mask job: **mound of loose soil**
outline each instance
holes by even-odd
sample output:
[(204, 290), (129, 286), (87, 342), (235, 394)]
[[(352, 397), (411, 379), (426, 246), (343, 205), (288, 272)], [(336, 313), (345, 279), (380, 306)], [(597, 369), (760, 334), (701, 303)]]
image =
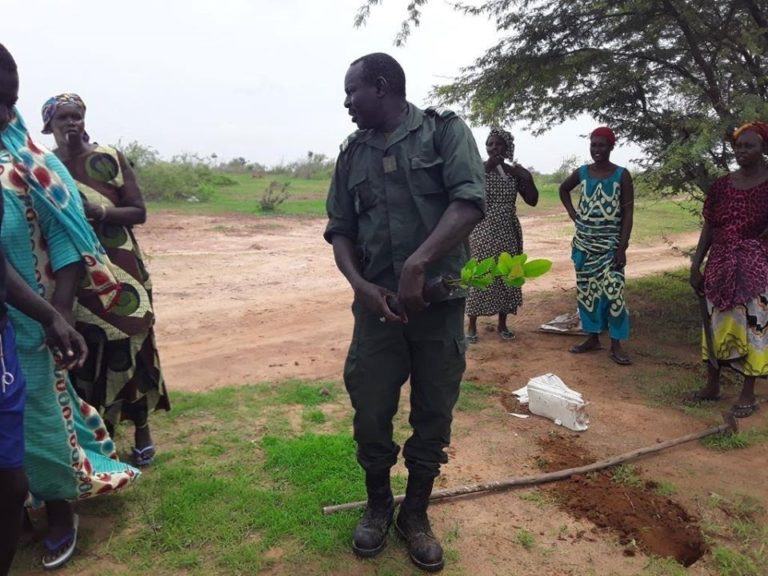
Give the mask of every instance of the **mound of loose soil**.
[[(633, 543), (646, 553), (674, 559), (685, 566), (690, 566), (706, 552), (707, 548), (696, 518), (690, 514), (679, 504), (673, 500), (653, 492), (654, 482), (647, 482), (641, 486), (615, 481), (609, 471), (603, 471), (587, 476), (576, 476), (567, 481), (555, 483), (544, 489), (554, 495), (560, 507), (575, 517), (588, 519), (600, 528), (608, 529), (618, 534), (620, 543), (627, 546), (625, 554), (634, 555)], [(597, 460), (578, 443), (577, 439), (559, 434), (552, 434), (538, 440), (543, 452), (536, 463), (547, 472), (590, 464)]]

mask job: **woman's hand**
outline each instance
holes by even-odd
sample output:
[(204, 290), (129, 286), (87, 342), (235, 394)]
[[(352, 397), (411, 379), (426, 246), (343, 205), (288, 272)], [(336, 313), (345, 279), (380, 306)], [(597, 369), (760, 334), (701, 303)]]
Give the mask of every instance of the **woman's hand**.
[(85, 215), (88, 220), (101, 221), (105, 217), (106, 209), (102, 205), (86, 200), (84, 202), (84, 209)]
[(56, 363), (62, 368), (69, 370), (83, 365), (88, 355), (87, 347), (82, 337), (61, 314), (56, 313), (51, 316), (50, 320), (42, 325), (45, 333), (46, 344), (52, 349)]
[(491, 172), (496, 169), (496, 166), (503, 165), (504, 159), (501, 155), (494, 156), (489, 156), (488, 160), (485, 163), (485, 172), (487, 173)]
[(509, 175), (514, 176), (522, 180), (531, 181), (533, 180), (533, 176), (528, 170), (518, 163), (515, 163), (508, 167), (507, 167), (506, 171)]
[(626, 247), (620, 247), (615, 252), (612, 264), (614, 269), (619, 270), (623, 269), (626, 265), (627, 258), (626, 257)]
[(690, 272), (689, 282), (692, 287), (698, 296), (704, 296), (704, 278), (700, 270), (700, 266), (696, 265), (692, 265)]

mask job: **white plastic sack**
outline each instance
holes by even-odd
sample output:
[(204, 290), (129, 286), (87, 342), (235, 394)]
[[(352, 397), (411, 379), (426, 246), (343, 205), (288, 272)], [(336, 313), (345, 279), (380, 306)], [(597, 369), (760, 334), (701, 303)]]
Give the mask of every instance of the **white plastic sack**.
[[(580, 393), (567, 387), (561, 379), (553, 374), (549, 373), (535, 378), (531, 378), (526, 386), (529, 410), (534, 414), (546, 417), (558, 424), (575, 431), (583, 431), (588, 429), (589, 420), (586, 410), (587, 403), (583, 399)], [(518, 395), (523, 389), (514, 393), (520, 397), (522, 394)]]

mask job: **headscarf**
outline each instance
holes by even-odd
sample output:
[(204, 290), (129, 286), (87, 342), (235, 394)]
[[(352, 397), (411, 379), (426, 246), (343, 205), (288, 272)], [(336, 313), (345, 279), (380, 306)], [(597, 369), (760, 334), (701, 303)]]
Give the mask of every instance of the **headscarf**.
[[(74, 105), (82, 109), (83, 116), (86, 111), (86, 105), (80, 96), (74, 93), (63, 93), (48, 99), (44, 104), (41, 109), (43, 124), (42, 134), (52, 134), (51, 122), (59, 107), (63, 105)], [(90, 140), (89, 135), (84, 131), (83, 135), (83, 139), (86, 143)]]
[(751, 130), (755, 132), (762, 140), (764, 144), (768, 144), (768, 124), (763, 122), (756, 121), (754, 122), (745, 123), (734, 131), (732, 137), (734, 142), (744, 133)]
[(12, 120), (0, 134), (0, 138), (12, 158), (14, 167), (36, 201), (44, 203), (66, 231), (69, 238), (82, 257), (90, 284), (89, 288), (98, 294), (105, 309), (109, 309), (117, 302), (120, 291), (120, 286), (111, 269), (112, 265), (89, 223), (85, 219), (81, 198), (74, 180), (59, 159), (51, 152), (33, 142), (18, 110), (14, 107)]
[(494, 136), (501, 138), (505, 142), (506, 148), (506, 152), (502, 155), (503, 157), (511, 160), (513, 157), (515, 148), (513, 135), (509, 132), (499, 127), (493, 127), (490, 132), (486, 140), (486, 141)]
[(605, 137), (611, 146), (614, 146), (616, 142), (616, 137), (613, 131), (607, 127), (603, 126), (597, 128), (591, 132), (590, 137)]

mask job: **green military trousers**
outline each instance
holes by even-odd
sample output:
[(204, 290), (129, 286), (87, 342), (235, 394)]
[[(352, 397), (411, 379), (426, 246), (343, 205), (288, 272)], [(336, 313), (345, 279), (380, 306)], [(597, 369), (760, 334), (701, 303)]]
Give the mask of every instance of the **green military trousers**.
[(448, 462), (444, 449), (449, 445), (453, 409), (459, 395), (460, 383), (465, 368), (464, 299), (456, 299), (430, 305), (422, 312), (409, 315), (409, 323), (381, 322), (378, 317), (357, 301), (352, 306), (355, 321), (353, 336), (345, 366), (344, 379), (355, 413), (353, 424), (359, 464), (367, 471), (374, 472), (388, 469), (395, 464), (400, 447), (393, 441), (393, 419), (398, 409), (401, 387), (410, 378), (410, 422), (413, 432), (405, 444), (403, 453), (409, 473), (434, 477), (438, 475), (440, 464)]

